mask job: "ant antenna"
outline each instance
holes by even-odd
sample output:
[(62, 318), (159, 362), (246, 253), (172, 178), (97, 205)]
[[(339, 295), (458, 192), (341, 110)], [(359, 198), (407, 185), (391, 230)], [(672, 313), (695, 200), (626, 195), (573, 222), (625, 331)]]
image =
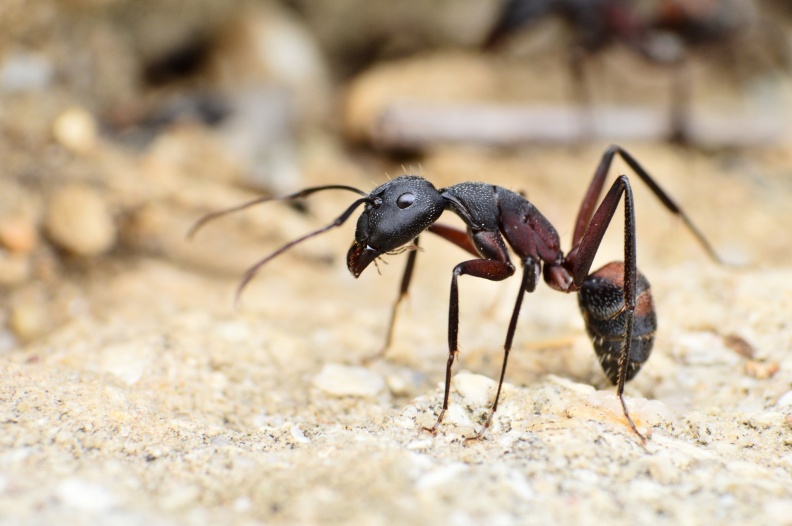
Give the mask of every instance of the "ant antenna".
[(189, 230), (187, 234), (187, 239), (192, 239), (199, 229), (209, 222), (226, 215), (243, 210), (258, 204), (276, 200), (288, 200), (304, 198), (314, 193), (325, 190), (344, 190), (351, 191), (363, 196), (367, 196), (368, 194), (354, 187), (343, 185), (326, 185), (324, 186), (310, 187), (295, 193), (283, 196), (274, 196), (260, 197), (242, 204), (226, 209), (210, 213), (199, 219)]
[[(245, 273), (237, 289), (235, 296), (235, 304), (239, 303), (240, 296), (244, 289), (253, 278), (261, 267), (271, 260), (292, 247), (308, 239), (323, 233), (344, 223), (361, 204), (374, 202), (374, 200), (365, 194), (361, 194), (367, 196), (353, 202), (345, 211), (330, 224), (305, 235), (286, 244), (281, 247), (249, 268)], [(331, 188), (336, 189), (351, 189), (351, 187), (339, 186), (333, 186), (331, 187), (320, 187), (307, 189), (300, 193)]]

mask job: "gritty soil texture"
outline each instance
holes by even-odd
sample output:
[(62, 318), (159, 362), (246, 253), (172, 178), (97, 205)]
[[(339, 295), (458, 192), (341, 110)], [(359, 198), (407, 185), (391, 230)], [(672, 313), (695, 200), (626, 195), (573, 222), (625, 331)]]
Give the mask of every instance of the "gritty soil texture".
[[(342, 191), (316, 194), (302, 208), (274, 202), (209, 224), (189, 240), (184, 235), (201, 215), (260, 195), (226, 154), (227, 145), (207, 126), (189, 123), (158, 129), (143, 143), (129, 144), (90, 120), (100, 109), (59, 138), (54, 122), (87, 111), (56, 87), (33, 94), (3, 96), (25, 106), (2, 111), (0, 250), (0, 524), (560, 524), (792, 524), (792, 271), (789, 238), (792, 227), (792, 139), (782, 136), (765, 148), (708, 150), (637, 141), (623, 143), (695, 222), (727, 264), (714, 263), (684, 226), (618, 158), (611, 173), (629, 174), (635, 192), (639, 267), (651, 283), (659, 324), (653, 355), (626, 390), (626, 403), (645, 443), (629, 428), (615, 394), (593, 354), (574, 296), (551, 291), (543, 282), (525, 298), (498, 412), (481, 440), (467, 441), (486, 420), (501, 366), (503, 342), (517, 291), (518, 277), (498, 283), (461, 277), (461, 352), (454, 366), (450, 409), (435, 436), (422, 429), (433, 426), (442, 403), (447, 347), (448, 299), (452, 268), (471, 256), (435, 236), (424, 234), (409, 297), (401, 306), (392, 347), (379, 356), (406, 255), (389, 255), (356, 280), (346, 270), (345, 255), (353, 239), (354, 220), (291, 250), (264, 266), (235, 303), (234, 296), (244, 270), (282, 245), (335, 219), (355, 197)], [(419, 173), (439, 187), (473, 179), (520, 191), (556, 226), (566, 249), (570, 242), (577, 208), (607, 143), (529, 146), (506, 150), (466, 146), (436, 146), (404, 161), (348, 145), (336, 131), (321, 127), (292, 137), (299, 177), (290, 188), (335, 183), (370, 189), (401, 173)], [(623, 258), (623, 220), (619, 209), (593, 267)], [(448, 212), (442, 222), (462, 224)]]

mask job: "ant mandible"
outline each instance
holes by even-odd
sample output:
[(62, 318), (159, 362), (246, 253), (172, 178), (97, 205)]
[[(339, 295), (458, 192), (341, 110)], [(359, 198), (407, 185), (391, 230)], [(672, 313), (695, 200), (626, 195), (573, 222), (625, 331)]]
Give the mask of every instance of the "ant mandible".
[[(522, 271), (522, 279), (506, 335), (503, 360), (497, 391), (486, 422), (474, 438), (480, 438), (490, 425), (497, 408), (524, 294), (534, 291), (540, 274), (551, 288), (563, 292), (576, 292), (588, 335), (606, 375), (613, 384), (630, 428), (645, 442), (629, 414), (623, 395), (625, 383), (635, 376), (651, 353), (657, 324), (649, 283), (637, 269), (635, 223), (633, 195), (628, 177), (620, 174), (597, 207), (613, 157), (618, 154), (670, 212), (678, 216), (715, 261), (721, 261), (710, 244), (681, 209), (630, 154), (619, 146), (611, 146), (605, 152), (579, 209), (570, 250), (565, 256), (561, 249), (559, 235), (550, 222), (524, 197), (503, 187), (480, 182), (464, 182), (438, 190), (423, 177), (412, 175), (400, 176), (377, 187), (370, 194), (345, 184), (312, 187), (286, 196), (259, 198), (235, 207), (206, 215), (192, 227), (190, 236), (209, 221), (226, 214), (272, 200), (300, 199), (323, 190), (346, 190), (362, 195), (330, 224), (286, 244), (250, 268), (245, 274), (237, 290), (237, 297), (263, 265), (295, 245), (345, 223), (359, 206), (366, 205), (357, 222), (354, 241), (347, 255), (347, 267), (356, 278), (376, 259), (406, 246), (417, 248), (420, 234), (429, 231), (473, 254), (476, 258), (460, 263), (454, 268), (451, 281), (448, 332), (448, 348), (443, 405), (431, 432), (436, 433), (449, 406), (452, 367), (458, 352), (459, 305), (458, 278), (463, 274), (498, 282), (516, 273), (507, 248), (507, 243), (518, 257)], [(624, 261), (611, 262), (589, 275), (593, 260), (623, 195), (625, 216)], [(418, 250), (410, 250), (398, 296), (392, 311), (385, 347), (389, 347), (399, 304), (408, 292)], [(446, 209), (452, 211), (465, 222), (467, 231), (435, 223)]]

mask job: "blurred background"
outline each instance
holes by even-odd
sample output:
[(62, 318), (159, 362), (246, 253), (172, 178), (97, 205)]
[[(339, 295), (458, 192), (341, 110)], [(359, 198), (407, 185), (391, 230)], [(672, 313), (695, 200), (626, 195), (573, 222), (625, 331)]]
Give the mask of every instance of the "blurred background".
[[(749, 177), (775, 175), (787, 189), (789, 127), (789, 83), (792, 52), (789, 3), (781, 0), (467, 0), (368, 2), (363, 0), (285, 1), (5, 0), (0, 8), (0, 351), (44, 334), (87, 307), (64, 283), (102, 265), (124, 265), (141, 255), (160, 257), (207, 270), (236, 272), (255, 256), (239, 238), (263, 226), (233, 223), (214, 235), (230, 239), (219, 251), (215, 243), (183, 243), (183, 232), (196, 217), (253, 195), (289, 192), (309, 184), (344, 183), (369, 189), (389, 175), (421, 170), (439, 186), (467, 179), (485, 179), (531, 192), (543, 179), (530, 171), (538, 166), (565, 179), (550, 205), (551, 221), (571, 217), (600, 153), (609, 142), (655, 144), (684, 165), (702, 157)], [(281, 212), (261, 220), (271, 239), (294, 237), (293, 212)], [(774, 152), (770, 167), (756, 168), (750, 152)], [(691, 191), (700, 199), (713, 192), (702, 185)]]
[[(420, 172), (441, 186), (475, 178), (525, 191), (565, 236), (600, 153), (609, 142), (635, 145), (646, 166), (662, 181), (679, 181), (674, 188), (719, 249), (736, 261), (778, 261), (786, 256), (786, 222), (780, 218), (790, 186), (789, 117), (792, 62), (792, 9), (782, 0), (456, 0), (374, 3), (362, 0), (278, 1), (5, 0), (0, 6), (0, 349), (6, 353), (84, 314), (103, 311), (102, 300), (86, 286), (122, 272), (141, 258), (160, 258), (200, 272), (233, 277), (262, 255), (262, 247), (284, 242), (336, 212), (343, 202), (330, 197), (298, 210), (281, 207), (208, 229), (199, 242), (185, 243), (184, 233), (200, 215), (255, 196), (290, 192), (308, 185), (342, 183), (367, 189), (405, 171)], [(657, 264), (698, 253), (692, 242), (671, 243), (681, 233), (677, 225), (660, 231), (646, 258)], [(348, 244), (348, 232), (303, 253), (318, 262), (336, 262)], [(668, 218), (647, 196), (648, 214)]]

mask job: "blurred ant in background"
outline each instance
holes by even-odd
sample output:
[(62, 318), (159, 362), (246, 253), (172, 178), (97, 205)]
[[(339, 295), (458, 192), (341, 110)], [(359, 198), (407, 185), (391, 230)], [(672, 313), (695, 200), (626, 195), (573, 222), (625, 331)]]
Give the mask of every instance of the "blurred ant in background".
[[(765, 41), (773, 51), (788, 53), (788, 46), (780, 46), (778, 41), (770, 41), (779, 34), (770, 28), (760, 36), (756, 30), (760, 20), (759, 11), (753, 0), (505, 0), (498, 19), (485, 40), (484, 47), (489, 50), (498, 47), (517, 32), (526, 29), (550, 16), (560, 17), (571, 30), (574, 37), (570, 52), (570, 64), (577, 97), (583, 105), (590, 105), (584, 65), (585, 58), (614, 44), (621, 44), (653, 64), (674, 66), (674, 79), (671, 112), (671, 140), (685, 142), (689, 137), (690, 84), (686, 70), (688, 60), (693, 50), (716, 46), (735, 52), (743, 47), (742, 37), (752, 32)], [(729, 53), (729, 60), (734, 61), (735, 53)], [(762, 19), (763, 28), (767, 20)]]

